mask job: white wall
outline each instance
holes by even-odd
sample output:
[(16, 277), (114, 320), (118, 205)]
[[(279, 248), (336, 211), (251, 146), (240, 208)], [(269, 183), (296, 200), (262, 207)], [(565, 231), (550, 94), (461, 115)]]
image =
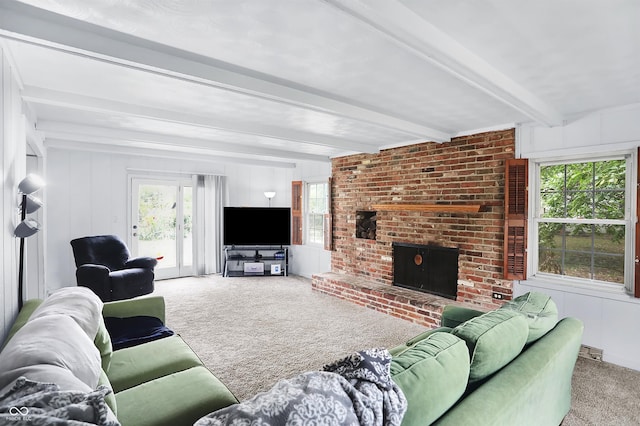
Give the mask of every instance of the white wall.
[(18, 201), (17, 190), (18, 183), (26, 174), (26, 140), (24, 126), (25, 121), (22, 112), (22, 106), (18, 82), (8, 59), (0, 44), (0, 162), (3, 182), (0, 200), (0, 222), (2, 226), (2, 232), (0, 242), (0, 276), (2, 280), (0, 293), (1, 297), (0, 306), (0, 342), (2, 342), (16, 315), (18, 308), (17, 301), (18, 293), (17, 286), (18, 240), (13, 237), (13, 231), (19, 220), (17, 205)]
[[(536, 278), (514, 283), (514, 293), (519, 295), (529, 291), (541, 291), (551, 296), (558, 305), (561, 316), (573, 316), (582, 320), (585, 324), (583, 344), (603, 350), (603, 360), (634, 369), (640, 370), (640, 339), (638, 339), (637, 325), (640, 321), (640, 300), (626, 294), (617, 294), (563, 285)], [(593, 153), (632, 149), (640, 146), (640, 104), (626, 107), (597, 112), (575, 120), (562, 127), (552, 128), (545, 128), (533, 126), (524, 126), (519, 130), (516, 142), (516, 148), (523, 158), (536, 158)]]
[[(75, 284), (75, 266), (69, 240), (86, 235), (117, 234), (127, 239), (129, 222), (129, 190), (128, 173), (140, 174), (181, 173), (185, 174), (200, 173), (221, 174), (227, 176), (229, 200), (229, 206), (251, 206), (268, 207), (268, 200), (264, 195), (264, 191), (275, 191), (276, 195), (270, 205), (286, 207), (291, 206), (291, 182), (294, 178), (294, 173), (304, 174), (300, 167), (294, 169), (257, 166), (157, 158), (50, 148), (47, 157), (47, 238), (46, 248), (47, 258), (46, 282), (48, 291)], [(328, 270), (329, 261), (319, 264), (317, 253), (311, 253), (309, 260), (302, 251), (292, 250), (291, 273), (311, 273)], [(311, 163), (304, 166), (316, 174), (316, 168)]]
[(268, 207), (269, 201), (264, 195), (264, 191), (273, 191), (277, 193), (271, 201), (271, 207), (291, 207), (291, 184), (293, 169), (289, 168), (257, 167), (255, 166), (230, 166), (225, 169), (225, 173), (229, 186), (229, 206), (240, 207)]

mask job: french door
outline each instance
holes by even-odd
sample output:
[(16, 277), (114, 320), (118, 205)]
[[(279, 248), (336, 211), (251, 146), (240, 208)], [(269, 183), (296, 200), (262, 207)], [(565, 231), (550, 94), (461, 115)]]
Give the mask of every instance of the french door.
[(156, 279), (171, 278), (193, 275), (193, 240), (192, 235), (193, 213), (193, 185), (191, 180), (171, 180), (133, 177), (131, 181), (132, 204), (130, 239), (130, 249), (133, 256), (148, 256), (159, 259), (155, 271)]

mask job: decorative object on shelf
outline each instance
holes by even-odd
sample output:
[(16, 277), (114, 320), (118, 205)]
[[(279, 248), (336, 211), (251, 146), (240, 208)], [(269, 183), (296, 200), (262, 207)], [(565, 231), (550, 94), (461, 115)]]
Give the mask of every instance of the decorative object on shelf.
[(264, 193), (265, 197), (269, 200), (269, 207), (271, 207), (271, 199), (275, 197), (276, 193), (275, 191), (265, 191)]
[(21, 310), (23, 303), (24, 269), (24, 239), (37, 233), (40, 229), (40, 225), (35, 219), (26, 217), (27, 214), (33, 213), (43, 206), (42, 200), (30, 195), (42, 188), (45, 184), (43, 180), (38, 176), (33, 174), (29, 174), (18, 184), (18, 190), (21, 195), (20, 210), (21, 220), (14, 230), (14, 236), (20, 239), (19, 265), (18, 290), (18, 306)]

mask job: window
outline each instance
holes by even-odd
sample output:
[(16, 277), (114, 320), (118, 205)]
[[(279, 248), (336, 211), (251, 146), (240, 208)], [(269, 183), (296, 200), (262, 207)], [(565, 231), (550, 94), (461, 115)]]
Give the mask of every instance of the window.
[(327, 189), (328, 185), (325, 181), (324, 183), (308, 183), (306, 194), (307, 210), (306, 208), (307, 216), (306, 220), (307, 230), (307, 242), (311, 244), (324, 244), (324, 216), (328, 210), (327, 197), (328, 193)]
[(539, 162), (534, 165), (535, 181), (537, 185), (533, 226), (533, 238), (534, 274), (562, 278), (569, 278), (602, 287), (608, 285), (631, 288), (633, 263), (631, 244), (633, 240), (633, 223), (631, 219), (631, 181), (632, 155), (605, 158), (592, 158), (579, 161), (551, 162)]

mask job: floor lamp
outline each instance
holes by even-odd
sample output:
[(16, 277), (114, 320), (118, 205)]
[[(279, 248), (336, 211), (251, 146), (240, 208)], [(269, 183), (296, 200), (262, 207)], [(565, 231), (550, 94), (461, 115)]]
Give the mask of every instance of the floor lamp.
[(21, 195), (20, 210), (21, 220), (15, 229), (14, 235), (20, 239), (20, 243), (18, 281), (18, 306), (20, 310), (23, 306), (24, 268), (24, 239), (38, 232), (40, 228), (40, 224), (34, 219), (25, 217), (28, 214), (35, 213), (43, 204), (41, 200), (31, 195), (33, 193), (37, 191), (44, 186), (44, 181), (36, 175), (29, 174), (18, 184), (18, 190)]
[(275, 197), (276, 193), (277, 192), (271, 191), (267, 191), (265, 192), (264, 193), (265, 197), (268, 198), (269, 207), (271, 207), (271, 199)]

